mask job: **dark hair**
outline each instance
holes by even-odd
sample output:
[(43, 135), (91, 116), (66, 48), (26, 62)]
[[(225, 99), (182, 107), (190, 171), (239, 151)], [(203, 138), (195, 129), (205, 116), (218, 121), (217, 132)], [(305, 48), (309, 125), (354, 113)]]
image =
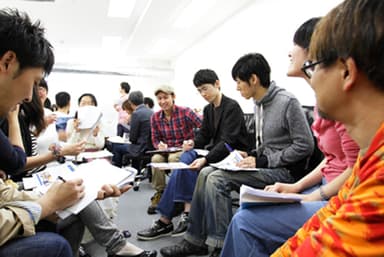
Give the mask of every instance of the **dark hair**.
[(20, 65), (20, 70), (27, 67), (39, 68), (43, 68), (46, 76), (51, 72), (54, 62), (54, 56), (51, 45), (44, 36), (44, 30), (40, 25), (40, 21), (37, 21), (33, 24), (26, 13), (21, 13), (16, 10), (8, 9), (0, 10), (0, 56), (3, 56), (7, 51), (11, 51), (15, 52), (18, 61)]
[(78, 99), (78, 104), (80, 105), (81, 100), (82, 98), (87, 96), (91, 98), (94, 105), (97, 106), (97, 102), (96, 98), (93, 94), (89, 93), (85, 93), (81, 95)]
[(121, 90), (122, 88), (125, 92), (126, 93), (128, 94), (129, 93), (131, 88), (128, 82), (121, 82), (120, 84)]
[(195, 87), (198, 87), (204, 84), (210, 84), (214, 85), (217, 80), (219, 80), (218, 76), (217, 75), (213, 70), (207, 69), (201, 69), (195, 73), (193, 80)]
[(259, 78), (260, 82), (263, 87), (268, 88), (270, 84), (270, 74), (271, 70), (269, 65), (267, 61), (264, 56), (259, 53), (250, 53), (241, 57), (235, 64), (232, 69), (232, 77), (234, 80), (239, 79), (243, 81), (249, 82), (250, 79), (253, 73)]
[(154, 100), (153, 102), (152, 98), (148, 97), (144, 97), (144, 100), (143, 101), (146, 106), (147, 104), (149, 108), (152, 109), (154, 106)]
[(321, 17), (315, 17), (317, 18), (312, 18), (303, 23), (296, 31), (294, 35), (293, 42), (297, 45), (305, 49), (308, 49), (310, 43), (311, 37), (315, 28), (316, 24), (320, 21)]
[(68, 105), (70, 101), (70, 97), (69, 93), (65, 92), (60, 92), (56, 94), (55, 98), (57, 107), (60, 108), (62, 108)]
[(38, 86), (41, 87), (43, 87), (48, 93), (48, 85), (45, 79), (44, 79), (40, 80), (40, 81)]
[(23, 120), (26, 122), (28, 128), (33, 127), (35, 128), (33, 132), (37, 137), (40, 134), (42, 130), (44, 130), (46, 126), (44, 118), (44, 111), (43, 106), (40, 99), (39, 99), (36, 86), (33, 87), (33, 91), (32, 100), (29, 102), (23, 102), (20, 106), (20, 112), (22, 115)]
[[(50, 99), (47, 97), (44, 102), (43, 105), (43, 107), (48, 109), (53, 110), (52, 107), (52, 105)], [(45, 89), (48, 93), (48, 85), (45, 79), (41, 79), (43, 80), (40, 80), (38, 87), (40, 87), (45, 88)]]
[(144, 99), (143, 95), (141, 91), (134, 91), (129, 94), (128, 101), (129, 101), (135, 105), (137, 106), (141, 104), (143, 104), (144, 100)]
[(324, 60), (323, 65), (325, 68), (331, 65), (339, 58), (346, 59), (350, 57), (353, 58), (359, 71), (364, 73), (367, 77), (379, 90), (384, 91), (384, 72), (383, 74), (384, 65), (384, 1), (380, 0), (346, 0), (329, 12), (317, 25), (311, 40), (309, 51), (309, 58), (316, 60)]

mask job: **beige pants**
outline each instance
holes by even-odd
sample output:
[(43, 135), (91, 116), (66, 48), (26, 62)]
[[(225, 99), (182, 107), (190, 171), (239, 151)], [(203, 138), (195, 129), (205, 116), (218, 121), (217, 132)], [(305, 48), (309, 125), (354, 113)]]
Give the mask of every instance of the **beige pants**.
[[(165, 176), (165, 172), (166, 171), (153, 168), (152, 169), (152, 184), (153, 188), (157, 191), (162, 191), (165, 189), (166, 183)], [(155, 163), (164, 162), (178, 162), (182, 153), (181, 151), (179, 152), (172, 153), (166, 154), (156, 154), (152, 156), (151, 161), (152, 162), (157, 162)]]

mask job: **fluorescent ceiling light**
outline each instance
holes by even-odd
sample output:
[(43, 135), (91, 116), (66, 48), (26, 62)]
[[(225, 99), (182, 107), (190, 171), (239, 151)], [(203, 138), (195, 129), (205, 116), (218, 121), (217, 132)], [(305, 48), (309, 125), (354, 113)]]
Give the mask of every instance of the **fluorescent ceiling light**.
[(110, 0), (109, 3), (108, 13), (108, 17), (117, 18), (129, 18), (134, 8), (136, 1), (137, 0)]
[(186, 8), (181, 11), (178, 17), (175, 21), (173, 25), (174, 27), (179, 28), (187, 28), (191, 27), (207, 13), (213, 6), (217, 1), (218, 0), (191, 0), (189, 4), (186, 7)]

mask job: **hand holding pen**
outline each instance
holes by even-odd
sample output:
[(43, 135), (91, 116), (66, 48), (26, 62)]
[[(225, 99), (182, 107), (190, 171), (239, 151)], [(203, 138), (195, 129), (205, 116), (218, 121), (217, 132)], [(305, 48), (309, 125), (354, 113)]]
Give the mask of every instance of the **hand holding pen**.
[(183, 146), (182, 144), (183, 151), (188, 151), (194, 148), (194, 141), (190, 139), (191, 140), (184, 140), (183, 142)]
[(158, 149), (161, 150), (166, 150), (168, 147), (168, 145), (161, 141), (160, 141), (158, 145)]

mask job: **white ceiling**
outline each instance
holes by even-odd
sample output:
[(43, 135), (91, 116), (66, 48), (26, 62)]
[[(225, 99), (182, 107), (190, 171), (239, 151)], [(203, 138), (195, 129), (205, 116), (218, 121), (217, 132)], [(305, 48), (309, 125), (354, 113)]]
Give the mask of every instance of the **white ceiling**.
[[(0, 0), (0, 8), (9, 7), (16, 8), (29, 14), (33, 20), (40, 19), (46, 29), (47, 36), (55, 48), (56, 63), (55, 68), (60, 69), (86, 70), (115, 72), (127, 74), (133, 74), (149, 72), (156, 73), (171, 71), (173, 61), (186, 50), (203, 39), (206, 34), (210, 33), (238, 12), (255, 2), (255, 0), (136, 0), (134, 8), (129, 18), (109, 18), (107, 14), (110, 0), (47, 0), (43, 1), (23, 0)], [(200, 2), (199, 10), (195, 11), (193, 17), (198, 20), (189, 27), (180, 29), (175, 27), (174, 23), (190, 3), (196, 1)], [(120, 43), (112, 47), (103, 48), (103, 41), (106, 37), (117, 37)]]

